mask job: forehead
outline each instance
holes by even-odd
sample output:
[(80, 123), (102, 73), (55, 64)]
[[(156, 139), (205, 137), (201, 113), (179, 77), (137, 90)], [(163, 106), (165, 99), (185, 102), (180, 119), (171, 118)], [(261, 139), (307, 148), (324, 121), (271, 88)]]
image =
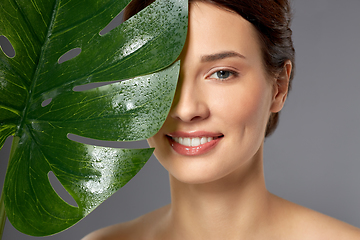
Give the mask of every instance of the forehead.
[(260, 60), (255, 58), (261, 57), (261, 52), (256, 30), (251, 23), (247, 21), (238, 14), (229, 10), (220, 7), (216, 5), (199, 1), (190, 3), (189, 20), (188, 47), (196, 53), (201, 55), (205, 55), (218, 52), (229, 51), (236, 51), (243, 55), (249, 60)]

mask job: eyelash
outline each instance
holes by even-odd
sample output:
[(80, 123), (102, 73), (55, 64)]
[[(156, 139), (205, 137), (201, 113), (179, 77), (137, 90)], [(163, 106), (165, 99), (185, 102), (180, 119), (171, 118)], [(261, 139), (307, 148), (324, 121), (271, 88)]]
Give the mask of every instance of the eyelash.
[[(231, 70), (225, 69), (221, 69), (219, 70), (214, 72), (210, 74), (209, 78), (217, 79), (221, 81), (226, 81), (233, 77), (236, 77), (240, 74), (236, 72)], [(221, 72), (229, 73), (229, 76), (225, 78), (221, 78), (218, 76), (212, 76), (218, 73)]]

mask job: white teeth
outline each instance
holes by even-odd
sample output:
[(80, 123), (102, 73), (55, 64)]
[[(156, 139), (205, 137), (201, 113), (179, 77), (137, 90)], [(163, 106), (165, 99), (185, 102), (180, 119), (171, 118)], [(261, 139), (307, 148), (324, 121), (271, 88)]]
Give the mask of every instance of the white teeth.
[(204, 144), (213, 140), (215, 138), (211, 137), (201, 137), (191, 138), (175, 137), (172, 139), (176, 142), (181, 144), (185, 146), (194, 146), (194, 147), (198, 146), (202, 144)]
[(183, 138), (183, 142), (182, 145), (189, 146), (191, 146), (191, 138)]
[(200, 144), (200, 138), (196, 137), (198, 138), (192, 138), (191, 145), (192, 146), (199, 146)]

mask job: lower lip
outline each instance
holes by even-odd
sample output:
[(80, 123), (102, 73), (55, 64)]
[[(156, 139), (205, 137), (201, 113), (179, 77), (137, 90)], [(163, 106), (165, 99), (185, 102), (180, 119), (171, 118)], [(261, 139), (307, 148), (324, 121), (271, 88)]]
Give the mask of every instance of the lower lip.
[(217, 138), (209, 142), (202, 144), (198, 146), (190, 147), (192, 146), (186, 146), (176, 142), (171, 138), (168, 138), (169, 142), (171, 146), (174, 150), (176, 152), (179, 154), (187, 156), (195, 156), (204, 154), (208, 152), (214, 148), (219, 142), (222, 138), (221, 136), (221, 138)]

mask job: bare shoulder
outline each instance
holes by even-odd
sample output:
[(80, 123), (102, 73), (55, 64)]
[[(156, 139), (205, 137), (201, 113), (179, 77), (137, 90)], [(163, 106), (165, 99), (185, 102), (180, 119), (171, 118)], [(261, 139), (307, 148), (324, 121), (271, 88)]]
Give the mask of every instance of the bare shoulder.
[[(283, 224), (287, 225), (287, 229), (292, 236), (298, 236), (294, 239), (325, 240), (360, 240), (360, 229), (353, 226), (344, 222), (323, 214), (313, 210), (307, 208), (277, 197), (278, 198), (277, 205), (283, 209), (281, 214), (284, 218)], [(287, 220), (291, 219), (291, 221)]]
[(168, 205), (146, 214), (129, 222), (125, 222), (117, 224), (97, 230), (85, 236), (82, 240), (120, 240), (135, 240), (147, 239), (151, 239), (160, 224), (160, 222), (164, 217), (170, 206)]

